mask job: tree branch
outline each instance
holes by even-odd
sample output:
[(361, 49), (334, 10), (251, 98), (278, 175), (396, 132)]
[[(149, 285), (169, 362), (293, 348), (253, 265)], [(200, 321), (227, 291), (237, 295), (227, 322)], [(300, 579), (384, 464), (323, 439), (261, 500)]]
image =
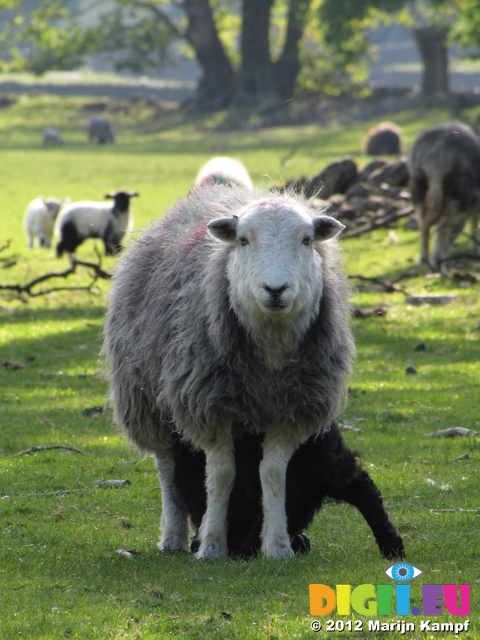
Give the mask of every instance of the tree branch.
[(80, 449), (66, 445), (59, 444), (55, 445), (33, 446), (26, 450), (21, 451), (11, 456), (14, 457), (34, 452), (58, 449), (62, 449), (70, 451), (84, 455), (91, 455), (86, 452)]
[[(156, 16), (164, 22), (168, 27), (171, 30), (172, 34), (180, 38), (185, 38), (186, 36), (185, 31), (180, 28), (168, 15), (159, 5), (153, 3), (146, 0), (133, 0), (133, 5), (137, 7), (146, 9), (153, 12)], [(175, 6), (179, 6), (178, 4)]]
[[(36, 297), (54, 292), (62, 291), (69, 290), (67, 291), (84, 290), (91, 291), (93, 286), (99, 278), (106, 279), (111, 279), (111, 274), (103, 270), (100, 265), (95, 263), (73, 259), (70, 267), (64, 271), (58, 272), (51, 272), (38, 277), (25, 284), (0, 284), (0, 290), (16, 292), (18, 295), (25, 294), (31, 297)], [(66, 278), (70, 275), (76, 272), (77, 266), (82, 266), (93, 270), (94, 274), (92, 282), (88, 285), (69, 287), (53, 287), (50, 289), (46, 289), (39, 291), (32, 291), (32, 289), (41, 283), (54, 278)]]

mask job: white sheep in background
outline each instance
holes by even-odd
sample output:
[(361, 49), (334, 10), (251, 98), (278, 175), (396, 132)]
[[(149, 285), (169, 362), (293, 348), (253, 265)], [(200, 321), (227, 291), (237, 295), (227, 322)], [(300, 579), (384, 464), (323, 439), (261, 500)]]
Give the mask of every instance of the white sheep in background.
[(89, 142), (97, 142), (101, 144), (111, 143), (115, 143), (115, 135), (113, 127), (111, 123), (108, 119), (96, 116), (90, 117), (87, 122), (87, 133)]
[(61, 135), (58, 130), (54, 129), (48, 129), (44, 131), (43, 136), (42, 142), (44, 146), (62, 146), (63, 144)]
[(174, 477), (174, 449), (178, 434), (206, 452), (207, 509), (200, 530), (200, 546), (196, 557), (213, 561), (227, 555), (227, 509), (235, 475), (233, 430), (265, 433), (260, 471), (263, 500), (262, 552), (269, 557), (285, 558), (292, 555), (285, 511), (285, 480), (288, 461), (298, 445), (312, 435), (326, 431), (345, 398), (355, 349), (349, 323), (348, 282), (339, 265), (339, 250), (333, 238), (345, 227), (330, 216), (320, 215), (301, 197), (272, 195), (260, 190), (214, 185), (208, 189), (196, 189), (185, 199), (178, 202), (164, 219), (131, 244), (114, 277), (106, 323), (104, 347), (115, 419), (139, 448), (155, 454), (163, 500), (161, 550), (188, 549), (188, 513), (177, 498)]
[(57, 256), (61, 257), (64, 251), (71, 253), (87, 238), (101, 238), (104, 242), (106, 255), (111, 255), (121, 250), (121, 242), (127, 231), (133, 227), (133, 220), (131, 214), (130, 199), (139, 195), (136, 191), (119, 191), (106, 194), (105, 198), (113, 199), (113, 204), (93, 201), (83, 201), (75, 202), (64, 208), (59, 215), (57, 223), (57, 234), (60, 238), (57, 248)]
[(33, 249), (35, 238), (38, 238), (38, 243), (40, 247), (50, 248), (51, 241), (57, 216), (61, 207), (67, 200), (63, 200), (55, 198), (46, 198), (39, 196), (30, 202), (26, 210), (24, 217), (24, 228), (27, 239), (28, 246)]
[(210, 160), (202, 167), (197, 176), (195, 183), (198, 187), (211, 184), (223, 184), (243, 186), (252, 190), (253, 186), (247, 170), (240, 161), (227, 157), (215, 157)]

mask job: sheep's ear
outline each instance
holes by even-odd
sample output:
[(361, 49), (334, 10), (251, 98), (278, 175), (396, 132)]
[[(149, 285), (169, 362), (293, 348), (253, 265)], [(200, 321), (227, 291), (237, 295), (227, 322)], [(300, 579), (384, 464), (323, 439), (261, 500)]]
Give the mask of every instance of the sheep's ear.
[(236, 232), (238, 221), (238, 217), (234, 215), (231, 217), (225, 217), (212, 220), (207, 225), (208, 232), (214, 237), (225, 242), (234, 242), (236, 239)]
[(140, 194), (138, 192), (134, 191), (129, 191), (128, 193), (129, 197), (139, 197)]
[(314, 230), (314, 241), (324, 241), (333, 238), (345, 228), (345, 225), (344, 225), (335, 219), (329, 216), (318, 216), (313, 220)]
[(104, 195), (105, 200), (106, 199), (115, 199), (116, 195), (114, 192), (111, 192)]

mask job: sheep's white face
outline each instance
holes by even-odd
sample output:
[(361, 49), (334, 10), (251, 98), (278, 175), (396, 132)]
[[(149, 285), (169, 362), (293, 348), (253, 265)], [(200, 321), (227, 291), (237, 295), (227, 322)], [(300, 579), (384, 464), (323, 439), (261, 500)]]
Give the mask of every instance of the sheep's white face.
[(258, 201), (246, 207), (236, 217), (213, 220), (207, 228), (214, 237), (236, 245), (228, 264), (228, 274), (232, 307), (244, 324), (254, 331), (260, 325), (271, 323), (286, 325), (296, 324), (296, 333), (307, 328), (317, 313), (322, 291), (322, 269), (321, 258), (314, 250), (313, 243), (334, 237), (344, 226), (329, 216), (322, 216), (312, 219), (300, 204), (277, 196)]

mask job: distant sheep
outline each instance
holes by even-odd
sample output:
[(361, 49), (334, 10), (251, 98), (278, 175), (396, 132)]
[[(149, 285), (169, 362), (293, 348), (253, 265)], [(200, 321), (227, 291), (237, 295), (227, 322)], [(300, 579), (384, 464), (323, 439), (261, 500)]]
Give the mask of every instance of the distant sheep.
[[(292, 551), (304, 553), (310, 549), (310, 542), (304, 531), (310, 526), (315, 515), (327, 500), (346, 502), (358, 508), (372, 530), (381, 554), (386, 558), (404, 557), (404, 549), (402, 540), (389, 520), (384, 508), (381, 495), (368, 473), (361, 468), (355, 453), (347, 448), (336, 424), (332, 423), (331, 427), (319, 437), (313, 436), (299, 446), (288, 463), (286, 482), (286, 510)], [(228, 555), (246, 558), (256, 555), (260, 551), (262, 522), (262, 492), (259, 471), (259, 466), (262, 458), (261, 435), (245, 432), (235, 440), (235, 461), (237, 472), (229, 503), (227, 541)], [(197, 531), (191, 545), (192, 550), (197, 550), (199, 544), (198, 533), (206, 507), (205, 474), (205, 456), (202, 450), (197, 450), (179, 439), (175, 446), (175, 488), (179, 499), (188, 513)]]
[[(480, 209), (480, 141), (471, 128), (463, 124), (454, 122), (431, 127), (421, 132), (412, 146), (409, 156), (410, 188), (415, 206), (420, 229), (420, 250), (419, 263), (429, 263), (432, 267), (438, 267), (449, 255), (451, 245), (463, 229), (469, 217), (471, 221), (471, 240), (469, 250), (478, 254), (479, 250), (478, 237), (478, 224)], [(429, 249), (430, 228), (434, 229), (433, 249), (431, 255)]]
[(106, 194), (105, 198), (113, 199), (113, 204), (100, 202), (88, 201), (74, 202), (61, 211), (57, 224), (57, 234), (60, 238), (57, 248), (57, 256), (61, 257), (64, 251), (71, 253), (87, 238), (101, 238), (104, 242), (105, 252), (108, 256), (117, 253), (121, 248), (121, 242), (125, 234), (132, 227), (132, 219), (130, 213), (130, 199), (139, 195), (136, 191), (119, 191)]
[(377, 125), (368, 131), (364, 148), (364, 153), (368, 155), (401, 155), (402, 151), (402, 134), (401, 129), (392, 123), (388, 122), (382, 122)]
[(201, 169), (194, 183), (198, 186), (203, 186), (209, 184), (225, 184), (241, 186), (252, 189), (253, 187), (250, 177), (245, 167), (240, 161), (227, 157), (215, 157), (207, 162)]
[(111, 289), (103, 349), (110, 377), (110, 395), (116, 420), (139, 448), (155, 454), (163, 500), (161, 550), (188, 549), (188, 512), (175, 495), (175, 444), (179, 434), (206, 453), (207, 509), (200, 528), (200, 544), (197, 557), (213, 561), (227, 555), (227, 517), (229, 498), (235, 478), (233, 433), (264, 432), (260, 472), (263, 500), (262, 552), (268, 557), (285, 558), (292, 554), (285, 509), (285, 481), (288, 462), (298, 445), (312, 435), (326, 431), (345, 399), (355, 350), (349, 323), (349, 284), (339, 265), (339, 251), (334, 237), (345, 227), (330, 216), (320, 215), (304, 198), (269, 194), (260, 190), (214, 185), (208, 189), (198, 189), (175, 205), (165, 218), (132, 244), (120, 263)]
[(65, 200), (54, 198), (46, 198), (39, 196), (30, 202), (26, 210), (24, 217), (24, 228), (27, 240), (28, 246), (33, 249), (35, 238), (37, 238), (40, 247), (48, 248), (50, 247), (56, 219), (60, 209)]
[(88, 119), (87, 124), (87, 131), (89, 142), (97, 142), (101, 144), (111, 143), (115, 143), (115, 135), (112, 124), (108, 119), (96, 116), (95, 116)]
[(43, 134), (43, 138), (42, 142), (44, 146), (62, 146), (63, 143), (61, 135), (58, 130), (54, 129), (46, 129)]

